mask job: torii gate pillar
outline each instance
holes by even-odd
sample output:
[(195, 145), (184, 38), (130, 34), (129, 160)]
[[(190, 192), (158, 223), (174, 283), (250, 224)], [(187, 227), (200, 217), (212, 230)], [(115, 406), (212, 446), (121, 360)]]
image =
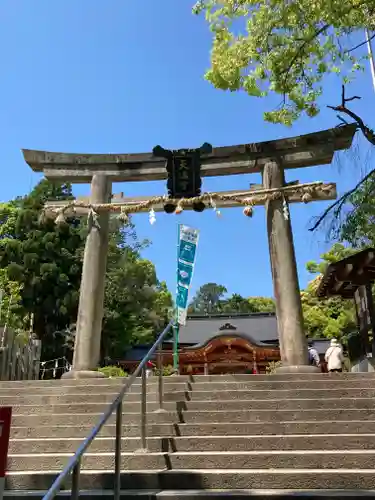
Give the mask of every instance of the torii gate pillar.
[[(99, 378), (105, 376), (97, 370), (100, 357), (100, 348), (104, 301), (105, 279), (109, 234), (109, 212), (99, 212), (97, 220), (89, 219), (89, 231), (86, 241), (84, 255), (77, 323), (72, 370), (64, 374), (63, 378)], [(90, 201), (94, 204), (110, 203), (112, 195), (112, 183), (108, 176), (96, 174), (92, 176)]]
[[(283, 364), (277, 371), (285, 373), (308, 373), (318, 371), (317, 367), (309, 365), (308, 358), (308, 349), (306, 337), (304, 330), (303, 317), (293, 238), (288, 203), (281, 198), (271, 201), (267, 201), (265, 205), (266, 210), (267, 230), (276, 309), (281, 360)], [(284, 171), (281, 163), (275, 161), (266, 164), (263, 171), (263, 184), (265, 189), (272, 188), (279, 188), (285, 185)], [(283, 209), (287, 208), (287, 214)]]

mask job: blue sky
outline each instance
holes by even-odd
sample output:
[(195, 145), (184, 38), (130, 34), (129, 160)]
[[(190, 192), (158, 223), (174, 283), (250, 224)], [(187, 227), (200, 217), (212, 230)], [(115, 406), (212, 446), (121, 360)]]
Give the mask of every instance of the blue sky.
[[(213, 89), (202, 77), (208, 65), (211, 36), (203, 18), (192, 17), (190, 0), (3, 0), (0, 4), (0, 56), (1, 60), (0, 105), (1, 171), (0, 200), (4, 201), (28, 192), (39, 179), (22, 160), (21, 148), (71, 152), (106, 153), (144, 152), (159, 144), (167, 148), (198, 147), (205, 141), (217, 146), (268, 140), (317, 131), (337, 125), (335, 114), (323, 106), (340, 102), (340, 81), (335, 77), (327, 80), (322, 100), (323, 110), (317, 119), (303, 119), (290, 128), (264, 123), (261, 113), (270, 106), (270, 101), (252, 99), (241, 93), (233, 94)], [(249, 296), (273, 294), (263, 207), (258, 207), (252, 219), (244, 218), (241, 209), (226, 209), (218, 220), (210, 210), (202, 214), (184, 213), (177, 217), (157, 213), (157, 224), (150, 226), (147, 215), (137, 215), (134, 219), (139, 236), (149, 238), (153, 245), (143, 254), (155, 263), (159, 278), (167, 281), (170, 288), (175, 290), (177, 223), (185, 223), (200, 229), (201, 235), (193, 291), (203, 283), (213, 281), (225, 285), (229, 291)], [(309, 279), (304, 263), (318, 257), (328, 246), (324, 232), (313, 234), (307, 230), (311, 217), (320, 213), (327, 204), (293, 205), (291, 212), (300, 283), (303, 288)], [(288, 171), (287, 180), (298, 179), (303, 182), (320, 180), (337, 182), (340, 193), (352, 186), (363, 171), (362, 161), (353, 162), (351, 154), (341, 154), (340, 169), (336, 160), (332, 165)], [(352, 107), (374, 126), (374, 95), (369, 71), (360, 75), (350, 91), (364, 97)], [(261, 181), (258, 175), (238, 176), (204, 179), (204, 190), (246, 189), (248, 184)], [(114, 192), (124, 192), (127, 196), (164, 194), (164, 182), (114, 184)], [(88, 185), (76, 188), (75, 193), (88, 194)]]

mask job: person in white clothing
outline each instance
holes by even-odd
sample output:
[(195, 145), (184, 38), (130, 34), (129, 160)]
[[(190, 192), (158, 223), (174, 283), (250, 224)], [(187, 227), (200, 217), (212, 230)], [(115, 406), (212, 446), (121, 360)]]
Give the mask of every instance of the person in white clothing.
[(332, 339), (330, 347), (327, 350), (325, 354), (325, 360), (327, 363), (329, 372), (342, 372), (342, 366), (344, 359), (343, 352), (341, 347), (338, 343), (336, 339)]

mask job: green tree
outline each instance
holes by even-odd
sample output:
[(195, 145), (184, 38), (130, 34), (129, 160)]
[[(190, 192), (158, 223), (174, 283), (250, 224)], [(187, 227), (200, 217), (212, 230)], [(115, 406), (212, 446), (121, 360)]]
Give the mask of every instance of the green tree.
[(208, 283), (201, 286), (192, 301), (190, 305), (190, 312), (203, 313), (207, 313), (218, 312), (220, 309), (220, 302), (224, 296), (227, 291), (225, 286), (214, 283)]
[(251, 297), (246, 300), (249, 302), (252, 312), (275, 312), (275, 302), (273, 298), (267, 297)]
[(357, 189), (349, 199), (350, 208), (341, 227), (341, 239), (350, 243), (356, 249), (375, 245), (375, 180), (372, 176)]
[(227, 299), (220, 302), (220, 308), (223, 313), (227, 312), (230, 313), (232, 312), (245, 313), (253, 312), (250, 304), (248, 300), (239, 294), (235, 293)]
[(40, 221), (41, 210), (46, 200), (51, 199), (63, 200), (72, 198), (71, 188), (69, 184), (55, 185), (43, 179), (28, 196), (0, 206), (0, 268), (5, 269), (9, 280), (20, 283), (19, 296), (20, 316), (33, 317), (34, 331), (40, 339), (52, 332), (64, 328), (76, 314), (81, 272), (81, 251), (84, 237), (78, 219), (70, 219), (69, 224), (57, 225), (51, 220)]
[[(6, 291), (3, 301), (3, 311), (8, 308), (9, 298), (13, 296), (12, 317), (17, 325), (21, 324), (28, 329), (32, 316), (35, 332), (42, 341), (44, 360), (64, 355), (70, 356), (74, 345), (75, 325), (77, 314), (83, 254), (87, 228), (86, 221), (71, 217), (66, 224), (58, 225), (52, 220), (39, 220), (44, 203), (49, 200), (65, 200), (73, 198), (70, 184), (57, 185), (43, 179), (28, 196), (0, 205), (0, 287)], [(172, 305), (172, 300), (165, 283), (159, 283), (152, 263), (141, 258), (139, 253), (147, 243), (138, 241), (134, 227), (131, 223), (125, 225), (113, 217), (110, 221), (110, 235), (105, 296), (105, 307), (103, 327), (103, 354), (124, 351), (128, 345), (150, 339), (159, 331), (168, 319)]]
[(353, 249), (344, 246), (338, 243), (333, 245), (329, 251), (322, 254), (320, 263), (311, 261), (307, 263), (306, 268), (313, 274), (319, 274), (308, 285), (306, 289), (301, 292), (301, 296), (306, 334), (310, 337), (316, 337), (337, 338), (345, 341), (345, 336), (356, 329), (355, 313), (353, 301), (336, 296), (323, 299), (317, 298), (316, 291), (323, 274), (329, 265), (353, 254)]
[(331, 249), (321, 255), (321, 262), (310, 261), (306, 264), (306, 268), (310, 273), (315, 274), (317, 273), (324, 274), (328, 266), (333, 263), (337, 262), (354, 254), (356, 251), (355, 249), (346, 246), (341, 243), (334, 243)]
[(116, 264), (112, 264), (107, 271), (106, 281), (102, 341), (102, 359), (113, 359), (123, 355), (127, 347), (136, 344), (148, 343), (154, 340), (155, 336), (164, 328), (169, 320), (173, 304), (171, 295), (164, 282), (158, 282), (154, 265), (150, 261), (141, 258), (135, 250), (128, 248), (123, 250), (121, 257)]
[(318, 115), (319, 109), (317, 101), (323, 90), (322, 82), (325, 75), (341, 73), (343, 82), (351, 81), (355, 72), (362, 70), (365, 51), (353, 45), (353, 36), (358, 34), (362, 42), (364, 28), (375, 30), (375, 5), (373, 0), (304, 0), (287, 2), (282, 0), (199, 0), (192, 11), (197, 14), (204, 11), (213, 35), (213, 42), (211, 56), (211, 68), (206, 72), (206, 77), (216, 88), (233, 91), (244, 90), (249, 96), (264, 97), (272, 93), (282, 96), (281, 104), (275, 109), (265, 112), (265, 120), (290, 125), (303, 113), (311, 117)]
[(17, 328), (22, 328), (24, 322), (19, 315), (20, 309), (19, 303), (21, 298), (21, 287), (18, 282), (10, 280), (6, 269), (0, 269), (0, 326), (7, 324), (8, 327)]

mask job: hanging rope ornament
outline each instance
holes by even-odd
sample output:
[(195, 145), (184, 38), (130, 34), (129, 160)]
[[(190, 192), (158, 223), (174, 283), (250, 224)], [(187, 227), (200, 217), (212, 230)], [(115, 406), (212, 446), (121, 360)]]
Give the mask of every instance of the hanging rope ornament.
[(290, 216), (288, 204), (284, 196), (283, 201), (283, 215), (285, 220), (289, 220)]
[(149, 212), (149, 221), (152, 226), (156, 221), (156, 217), (155, 212), (153, 208), (151, 208)]
[(214, 201), (212, 197), (210, 199), (210, 205), (213, 210), (214, 210), (215, 214), (217, 217), (221, 217), (221, 211), (217, 209), (217, 206), (215, 201)]
[(181, 214), (183, 211), (184, 210), (182, 205), (181, 202), (179, 202), (176, 208), (174, 213), (177, 215)]
[(175, 213), (179, 214), (183, 209), (192, 208), (196, 211), (201, 211), (209, 204), (218, 216), (222, 215), (216, 206), (216, 202), (223, 202), (224, 206), (236, 204), (245, 207), (243, 211), (244, 215), (250, 218), (253, 214), (253, 206), (258, 205), (263, 205), (268, 201), (283, 200), (283, 211), (285, 219), (289, 219), (289, 212), (287, 201), (301, 201), (305, 203), (321, 197), (325, 199), (336, 193), (334, 184), (326, 184), (319, 181), (297, 185), (289, 185), (279, 188), (258, 189), (252, 192), (220, 193), (205, 193), (194, 198), (172, 199), (166, 196), (158, 196), (136, 203), (131, 200), (127, 203), (114, 203), (92, 204), (77, 200), (73, 200), (63, 207), (49, 203), (41, 217), (53, 217), (58, 225), (65, 223), (66, 218), (78, 213), (78, 209), (89, 209), (89, 223), (94, 224), (99, 228), (97, 211), (101, 212), (119, 213), (119, 219), (127, 223), (129, 214), (133, 214), (148, 211), (153, 207), (162, 205), (165, 212), (170, 214)]
[(124, 207), (121, 207), (121, 210), (119, 215), (118, 216), (118, 220), (119, 220), (124, 223), (127, 223), (129, 221), (129, 217), (127, 212), (126, 211)]
[(250, 217), (250, 219), (253, 215), (253, 207), (249, 205), (250, 206), (246, 206), (243, 210), (243, 214), (247, 217)]
[(63, 213), (59, 213), (55, 220), (56, 225), (62, 225), (66, 223), (66, 221), (65, 217)]
[(307, 203), (311, 202), (313, 198), (311, 194), (307, 192), (303, 194), (301, 200), (303, 203)]

